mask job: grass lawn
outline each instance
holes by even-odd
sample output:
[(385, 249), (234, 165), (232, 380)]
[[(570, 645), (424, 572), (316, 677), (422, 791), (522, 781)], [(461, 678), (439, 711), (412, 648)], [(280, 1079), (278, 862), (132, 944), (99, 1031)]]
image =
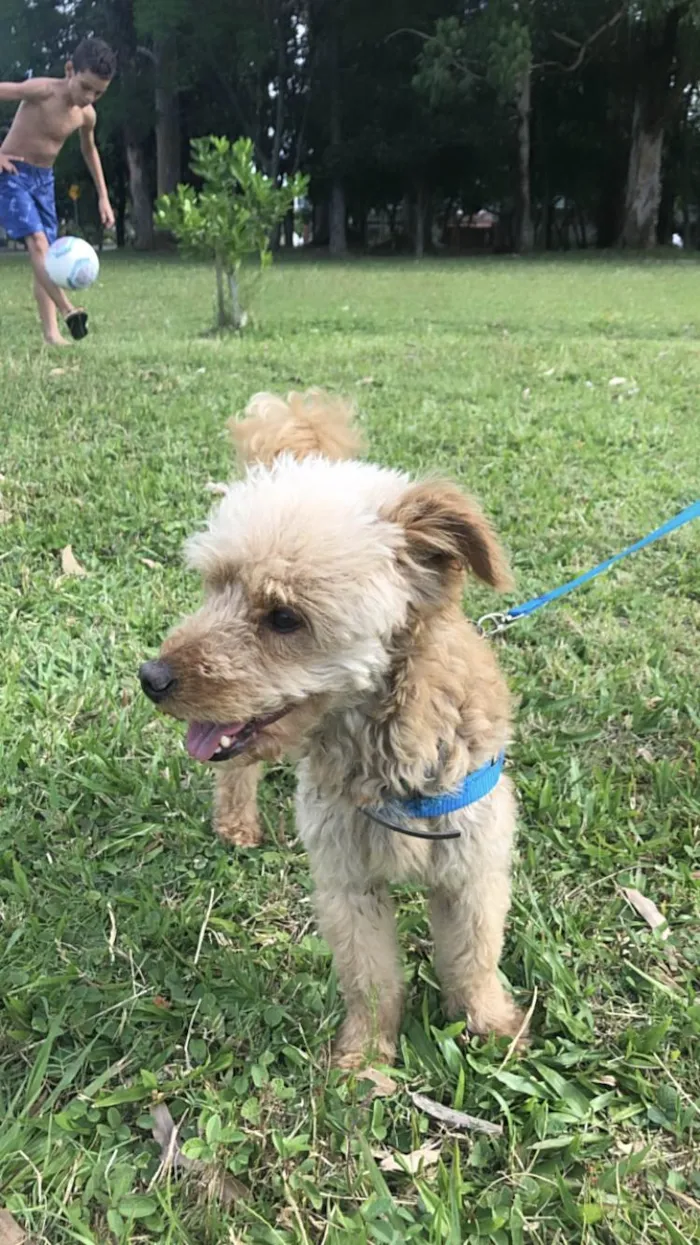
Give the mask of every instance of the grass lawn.
[[(223, 422), (257, 390), (324, 385), (356, 397), (378, 462), (452, 473), (480, 497), (508, 546), (518, 581), (511, 604), (554, 586), (643, 534), (700, 495), (700, 269), (694, 260), (327, 264), (278, 265), (258, 297), (258, 324), (241, 341), (202, 336), (213, 308), (213, 279), (203, 267), (106, 256), (99, 286), (87, 296), (94, 329), (86, 342), (60, 353), (40, 347), (23, 258), (1, 258), (0, 401), (0, 1119), (0, 1200), (36, 1242), (304, 1243), (664, 1243), (700, 1241), (699, 753), (700, 522), (630, 560), (605, 579), (515, 628), (498, 646), (521, 706), (510, 762), (522, 800), (518, 863), (504, 969), (525, 1007), (535, 995), (532, 1047), (521, 1057), (445, 1025), (433, 971), (423, 898), (402, 890), (399, 919), (409, 987), (400, 1054), (383, 1098), (327, 1070), (328, 1047), (342, 1010), (326, 947), (315, 931), (307, 866), (293, 829), (291, 768), (273, 768), (262, 793), (267, 842), (257, 851), (227, 851), (210, 832), (210, 775), (184, 755), (181, 727), (156, 715), (138, 689), (136, 669), (199, 591), (180, 565), (180, 543), (208, 512), (207, 481), (224, 479), (230, 463)], [(150, 1110), (167, 1103), (188, 1155), (210, 1164), (205, 1181), (162, 1178)], [(411, 1103), (413, 1090), (502, 1126), (502, 1135), (445, 1132)], [(652, 931), (621, 889), (635, 887), (659, 907), (669, 928)], [(421, 1171), (384, 1171), (385, 1158), (437, 1146)], [(222, 1168), (243, 1184), (226, 1210), (213, 1176)], [(69, 543), (87, 576), (62, 576), (61, 552)], [(465, 606), (473, 615), (504, 604), (472, 589)]]

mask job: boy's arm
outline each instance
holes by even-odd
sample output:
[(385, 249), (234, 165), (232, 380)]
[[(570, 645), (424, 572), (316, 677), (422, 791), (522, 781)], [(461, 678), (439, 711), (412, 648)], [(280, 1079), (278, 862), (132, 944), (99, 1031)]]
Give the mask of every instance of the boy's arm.
[(113, 228), (115, 223), (114, 214), (110, 203), (99, 154), (95, 140), (95, 134), (96, 116), (94, 108), (89, 107), (85, 109), (85, 119), (80, 131), (80, 143), (83, 156), (94, 182), (98, 195), (98, 202), (100, 217), (103, 225), (108, 228)]
[(0, 82), (0, 102), (20, 102), (26, 100), (39, 100), (48, 98), (51, 92), (51, 87), (48, 79), (38, 78), (32, 78), (17, 82)]

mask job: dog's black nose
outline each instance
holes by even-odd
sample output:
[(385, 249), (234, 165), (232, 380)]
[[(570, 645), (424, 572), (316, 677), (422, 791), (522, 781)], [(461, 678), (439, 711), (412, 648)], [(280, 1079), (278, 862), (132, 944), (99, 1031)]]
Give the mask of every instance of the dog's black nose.
[(158, 703), (167, 698), (173, 691), (177, 681), (174, 671), (167, 661), (160, 660), (151, 660), (142, 664), (139, 670), (139, 679), (144, 692), (153, 702)]

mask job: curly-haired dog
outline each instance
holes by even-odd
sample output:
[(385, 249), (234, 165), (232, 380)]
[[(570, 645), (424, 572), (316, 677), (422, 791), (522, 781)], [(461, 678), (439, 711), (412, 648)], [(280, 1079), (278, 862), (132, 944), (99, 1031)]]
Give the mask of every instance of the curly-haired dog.
[[(247, 405), (244, 420), (233, 418), (227, 422), (240, 471), (257, 462), (269, 467), (280, 454), (287, 453), (299, 459), (312, 455), (322, 455), (332, 461), (357, 457), (364, 447), (363, 438), (355, 422), (354, 413), (346, 402), (314, 388), (303, 394), (291, 392), (286, 399), (267, 393), (255, 394)], [(300, 705), (290, 716), (273, 723), (236, 758), (217, 766), (214, 793), (214, 826), (221, 839), (237, 846), (251, 847), (261, 842), (262, 834), (258, 816), (257, 795), (263, 761), (274, 761), (294, 753), (304, 732), (306, 722), (315, 718)]]
[(233, 484), (202, 532), (188, 541), (187, 560), (204, 578), (206, 603), (166, 638), (158, 660), (141, 667), (142, 686), (161, 709), (188, 722), (188, 749), (198, 759), (220, 762), (248, 750), (263, 751), (265, 739), (283, 726), (288, 739), (294, 714), (302, 714), (297, 811), (298, 829), (310, 856), (320, 926), (332, 948), (348, 1011), (334, 1049), (337, 1063), (353, 1067), (371, 1053), (391, 1061), (400, 1022), (402, 987), (388, 883), (417, 878), (428, 886), (438, 969), (449, 1014), (467, 1017), (472, 1031), (515, 1035), (522, 1017), (499, 979), (498, 967), (509, 900), (509, 872), (516, 808), (506, 777), (476, 803), (420, 825), (425, 832), (459, 831), (457, 838), (408, 838), (368, 818), (366, 811), (419, 792), (426, 796), (455, 791), (463, 779), (501, 752), (509, 735), (510, 697), (491, 650), (462, 615), (461, 596), (467, 570), (497, 589), (509, 584), (504, 558), (490, 527), (475, 503), (450, 482), (414, 482), (405, 474), (364, 463), (284, 454)]

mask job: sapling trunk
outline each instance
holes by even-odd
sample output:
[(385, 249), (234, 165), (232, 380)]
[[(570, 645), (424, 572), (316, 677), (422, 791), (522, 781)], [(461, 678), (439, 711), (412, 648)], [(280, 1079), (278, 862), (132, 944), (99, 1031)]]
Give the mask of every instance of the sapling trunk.
[(224, 276), (223, 262), (220, 256), (216, 255), (215, 260), (217, 291), (217, 328), (224, 328), (228, 325)]
[(244, 324), (244, 319), (240, 304), (239, 287), (237, 273), (235, 269), (229, 269), (227, 275), (230, 303), (231, 325), (237, 330), (241, 330)]

